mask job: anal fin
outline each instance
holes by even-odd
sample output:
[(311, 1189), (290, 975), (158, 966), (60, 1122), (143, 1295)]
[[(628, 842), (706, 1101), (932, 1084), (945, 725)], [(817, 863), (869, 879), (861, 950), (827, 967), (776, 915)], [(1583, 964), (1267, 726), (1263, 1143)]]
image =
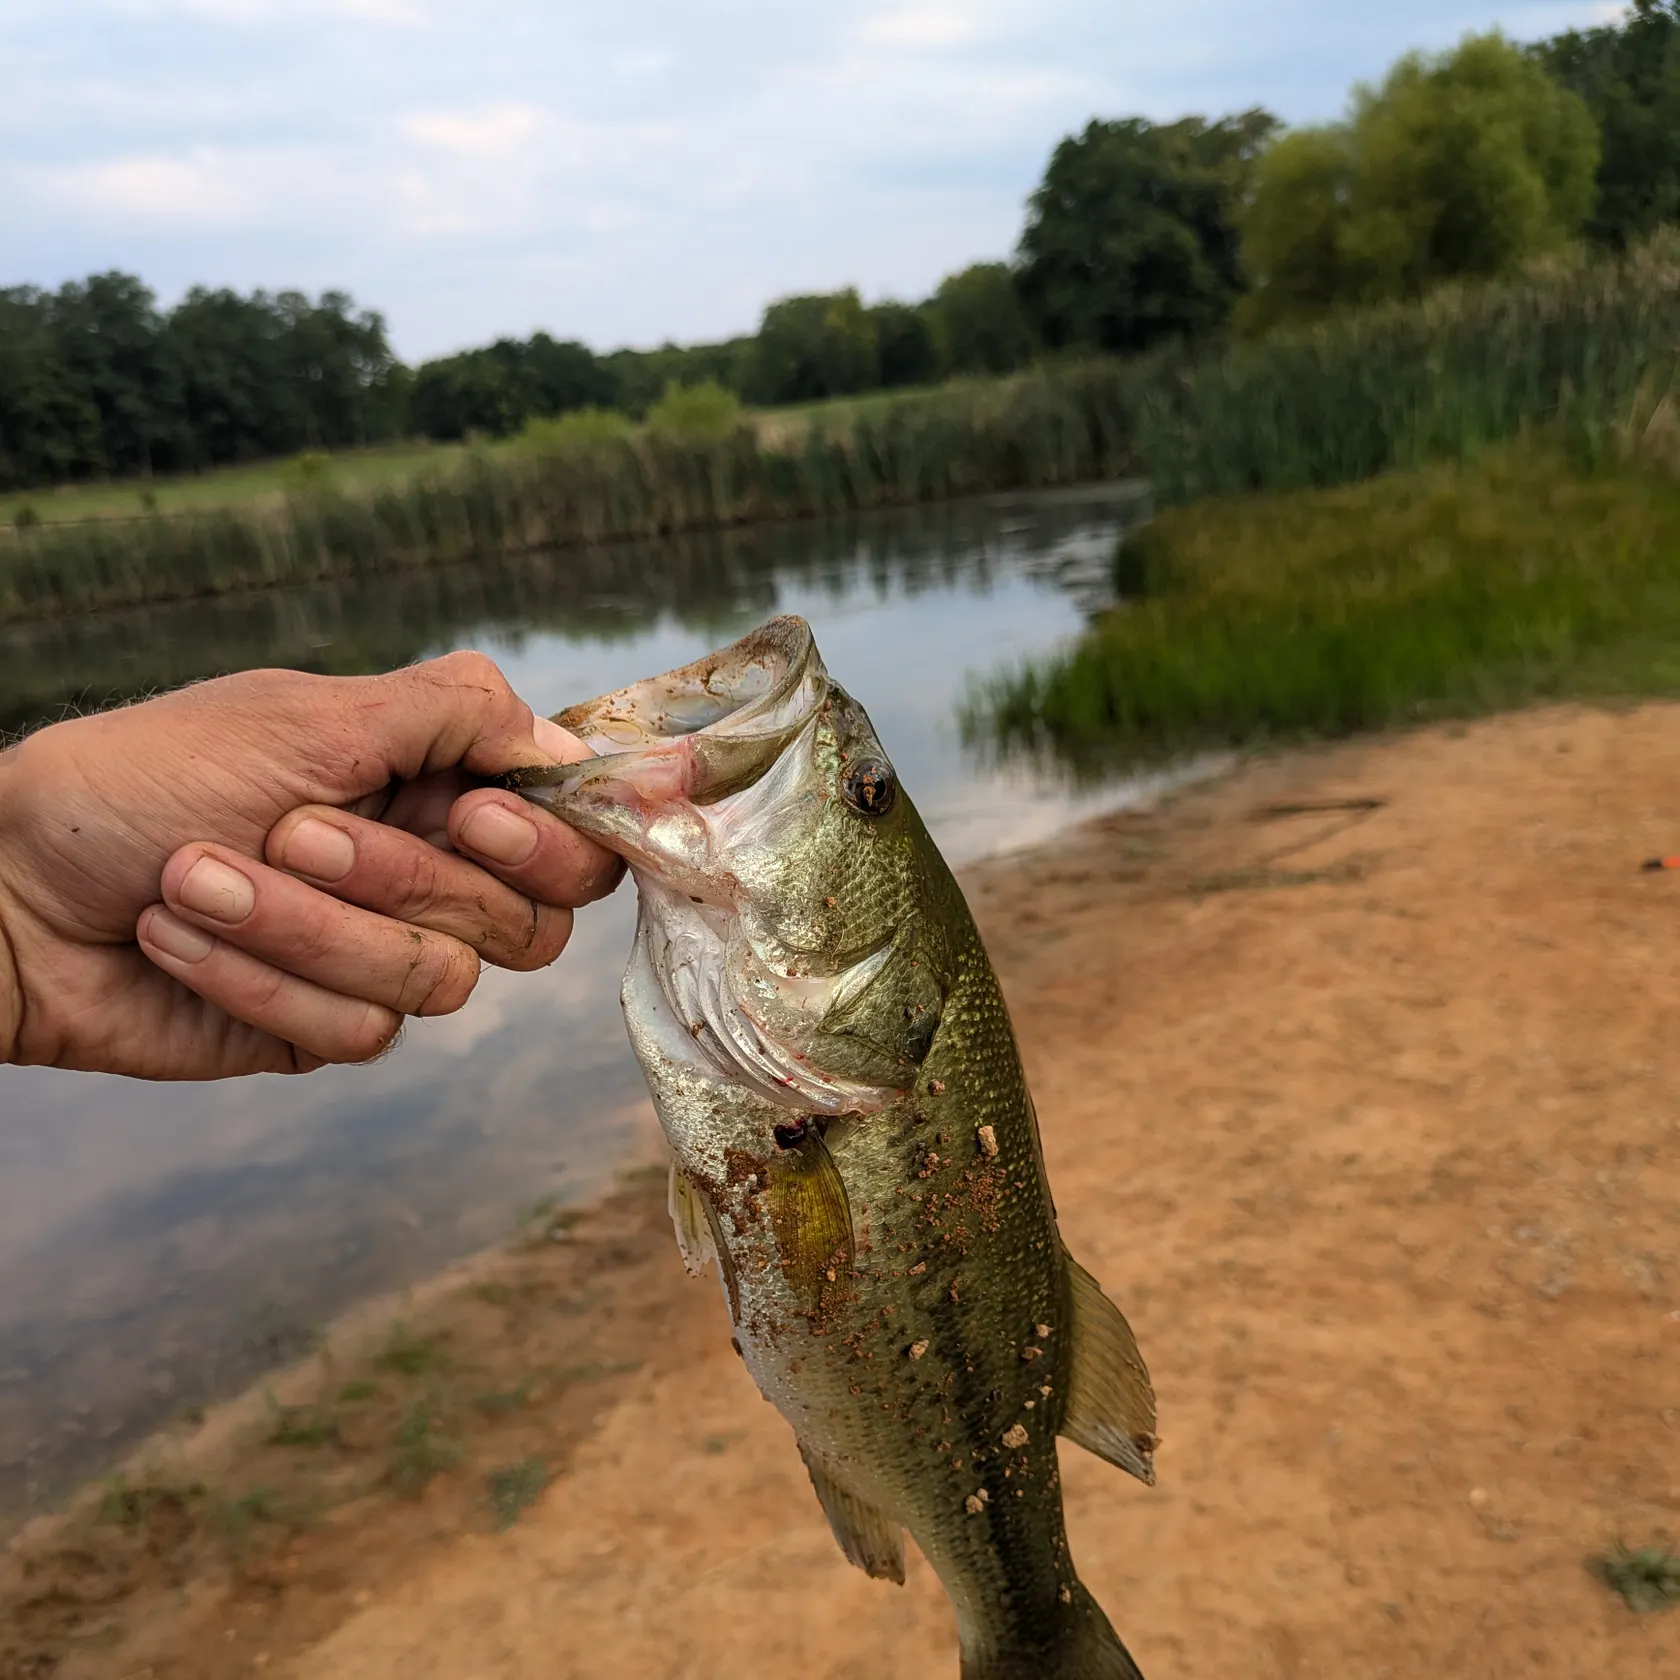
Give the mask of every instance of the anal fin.
[(901, 1526), (878, 1508), (861, 1499), (838, 1481), (801, 1446), (801, 1454), (832, 1532), (847, 1560), (870, 1576), (903, 1585), (905, 1577), (903, 1532)]
[(1155, 1401), (1148, 1373), (1129, 1324), (1087, 1271), (1066, 1255), (1072, 1302), (1072, 1348), (1067, 1405), (1059, 1433), (1149, 1485), (1154, 1485)]

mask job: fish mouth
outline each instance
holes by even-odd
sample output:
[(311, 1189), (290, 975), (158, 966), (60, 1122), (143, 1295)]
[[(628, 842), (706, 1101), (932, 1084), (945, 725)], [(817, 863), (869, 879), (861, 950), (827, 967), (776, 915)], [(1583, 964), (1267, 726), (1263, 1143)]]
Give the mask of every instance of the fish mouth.
[(500, 782), (636, 863), (650, 824), (662, 810), (709, 805), (751, 786), (767, 773), (828, 697), (830, 683), (806, 620), (787, 614), (770, 620), (731, 645), (681, 667), (564, 710), (553, 719), (588, 745), (596, 756), (574, 764), (517, 769)]

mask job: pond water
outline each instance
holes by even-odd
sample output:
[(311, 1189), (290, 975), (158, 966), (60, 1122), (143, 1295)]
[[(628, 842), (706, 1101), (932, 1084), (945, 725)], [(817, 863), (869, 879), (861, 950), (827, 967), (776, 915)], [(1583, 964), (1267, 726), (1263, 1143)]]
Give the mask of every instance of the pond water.
[[(147, 1429), (305, 1349), (318, 1325), (359, 1297), (404, 1286), (507, 1233), (525, 1208), (597, 1195), (629, 1153), (648, 1144), (642, 1084), (617, 1015), (617, 981), (631, 941), (632, 892), (580, 913), (572, 949), (544, 975), (488, 974), (459, 1016), (413, 1023), (399, 1051), (375, 1067), (207, 1086), (160, 1086), (104, 1077), (0, 1067), (0, 1520), (14, 1519), (96, 1468)], [(962, 746), (955, 713), (972, 679), (1057, 646), (1104, 597), (1117, 537), (1147, 511), (1135, 485), (963, 503), (864, 521), (787, 527), (547, 557), (497, 568), (441, 572), (99, 617), (81, 623), (0, 627), (0, 730), (220, 671), (265, 664), (360, 672), (463, 646), (488, 651), (544, 713), (697, 657), (778, 611), (806, 615), (830, 670), (868, 709), (905, 785), (953, 862), (1032, 843), (1086, 812), (1139, 794), (1141, 783), (1073, 792), (1050, 772), (988, 763)]]

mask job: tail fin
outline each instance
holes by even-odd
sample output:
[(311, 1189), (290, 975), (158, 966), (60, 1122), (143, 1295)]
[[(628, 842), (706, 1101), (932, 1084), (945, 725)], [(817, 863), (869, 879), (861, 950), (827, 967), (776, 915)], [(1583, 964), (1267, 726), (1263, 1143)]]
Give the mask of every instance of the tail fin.
[(960, 1680), (1143, 1680), (1141, 1673), (1093, 1597), (1081, 1584), (1074, 1584), (1069, 1602), (1059, 1607), (1052, 1625), (1021, 1630), (1017, 1636), (999, 1643), (964, 1645)]

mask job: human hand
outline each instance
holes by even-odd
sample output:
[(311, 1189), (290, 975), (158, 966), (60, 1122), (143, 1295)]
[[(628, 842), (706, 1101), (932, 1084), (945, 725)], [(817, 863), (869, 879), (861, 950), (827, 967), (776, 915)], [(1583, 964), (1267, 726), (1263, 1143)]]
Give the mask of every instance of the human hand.
[(568, 941), (574, 908), (612, 890), (621, 868), (608, 853), (515, 795), (472, 783), (519, 766), (585, 758), (589, 749), (524, 705), (489, 658), (459, 652), (381, 677), (337, 678), (258, 670), (201, 684), (140, 704), (47, 727), (0, 756), (0, 1059), (164, 1079), (204, 1079), (366, 1060), (392, 1044), (405, 1016), (449, 1013), (467, 1001), (484, 962), (525, 971), (552, 963)]

